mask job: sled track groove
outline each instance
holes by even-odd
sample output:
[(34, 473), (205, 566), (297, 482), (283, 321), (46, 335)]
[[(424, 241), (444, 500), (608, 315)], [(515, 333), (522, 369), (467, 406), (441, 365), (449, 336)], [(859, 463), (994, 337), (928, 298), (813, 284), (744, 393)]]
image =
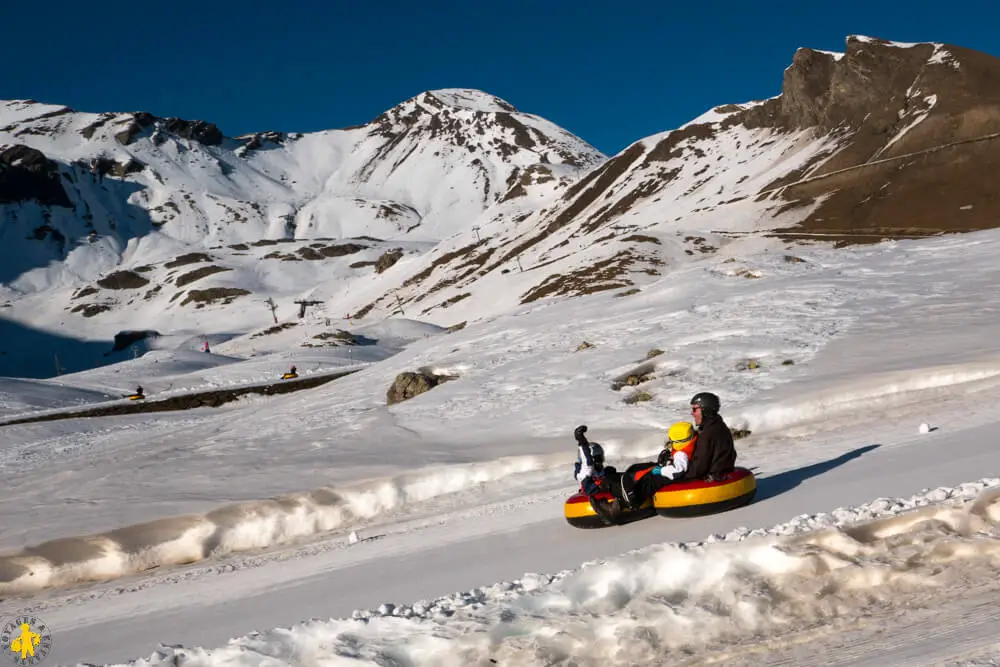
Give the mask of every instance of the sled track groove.
[(190, 393), (157, 400), (146, 399), (125, 404), (118, 404), (53, 413), (4, 421), (0, 421), (0, 427), (31, 423), (70, 419), (185, 410), (203, 407), (219, 407), (247, 394), (277, 395), (316, 387), (357, 372), (360, 368), (331, 374), (270, 383), (262, 385), (250, 385)]

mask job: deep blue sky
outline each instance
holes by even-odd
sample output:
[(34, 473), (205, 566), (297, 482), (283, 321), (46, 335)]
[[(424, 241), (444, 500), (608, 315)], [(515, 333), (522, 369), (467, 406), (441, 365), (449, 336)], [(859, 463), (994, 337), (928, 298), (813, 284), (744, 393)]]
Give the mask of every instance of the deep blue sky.
[(862, 34), (900, 41), (941, 41), (1000, 55), (1000, 3), (995, 0), (865, 2), (854, 0), (818, 3), (763, 0), (692, 2), (601, 0), (485, 0), (417, 2), (413, 0), (283, 0), (276, 2), (213, 0), (122, 1), (32, 0), (9, 3), (3, 12), (5, 64), (0, 73), (0, 99), (31, 98), (93, 112), (146, 110), (156, 115), (208, 120), (228, 135), (268, 129), (305, 132), (363, 123), (403, 100), (430, 88), (474, 87), (502, 97), (522, 111), (541, 115), (584, 138), (605, 153), (614, 154), (635, 140), (680, 125), (715, 105), (769, 97), (780, 92), (782, 73), (798, 46), (841, 51), (847, 34)]

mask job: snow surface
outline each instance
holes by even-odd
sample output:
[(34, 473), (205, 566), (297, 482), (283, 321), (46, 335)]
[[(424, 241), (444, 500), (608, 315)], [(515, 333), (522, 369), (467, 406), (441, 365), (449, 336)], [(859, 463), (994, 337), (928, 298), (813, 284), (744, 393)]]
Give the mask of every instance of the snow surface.
[[(142, 657), (141, 664), (397, 664), (420, 665), (682, 664), (692, 660), (771, 664), (823, 653), (829, 664), (989, 664), (1000, 656), (995, 637), (997, 587), (1000, 453), (995, 446), (1000, 381), (997, 231), (850, 248), (793, 246), (753, 235), (725, 243), (719, 252), (678, 264), (628, 298), (611, 293), (528, 304), (451, 331), (399, 317), (364, 331), (374, 344), (297, 352), (324, 368), (361, 368), (357, 373), (311, 390), (186, 411), (58, 421), (0, 427), (6, 487), (1, 491), (0, 617), (30, 610), (54, 628), (53, 660), (61, 664), (116, 663)], [(572, 428), (585, 422), (616, 464), (655, 456), (666, 425), (685, 416), (688, 397), (706, 388), (721, 394), (728, 424), (753, 431), (737, 443), (741, 464), (755, 467), (760, 494), (750, 507), (692, 520), (653, 519), (602, 531), (573, 530), (561, 517), (562, 502), (574, 489)], [(140, 358), (46, 381), (7, 380), (0, 397), (3, 417), (72, 408), (138, 380), (155, 395), (264, 381), (302, 359), (283, 347), (293, 334), (281, 331), (250, 357), (244, 339), (220, 340), (209, 355), (192, 349), (197, 337), (170, 339)], [(395, 374), (420, 366), (459, 377), (409, 401), (387, 408), (384, 394)], [(653, 377), (638, 387), (612, 388), (615, 381), (640, 372)], [(652, 400), (628, 404), (622, 399), (642, 389)], [(910, 641), (884, 642), (887, 627)]]

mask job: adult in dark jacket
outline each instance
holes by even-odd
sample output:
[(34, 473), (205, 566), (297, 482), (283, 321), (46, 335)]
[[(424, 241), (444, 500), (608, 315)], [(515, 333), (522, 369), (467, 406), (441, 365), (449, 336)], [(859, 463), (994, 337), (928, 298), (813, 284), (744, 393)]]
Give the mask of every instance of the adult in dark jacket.
[(693, 420), (699, 431), (698, 440), (693, 455), (691, 463), (686, 472), (685, 479), (718, 478), (732, 471), (737, 457), (731, 431), (719, 413), (721, 405), (719, 397), (713, 393), (702, 392), (695, 395), (690, 402)]

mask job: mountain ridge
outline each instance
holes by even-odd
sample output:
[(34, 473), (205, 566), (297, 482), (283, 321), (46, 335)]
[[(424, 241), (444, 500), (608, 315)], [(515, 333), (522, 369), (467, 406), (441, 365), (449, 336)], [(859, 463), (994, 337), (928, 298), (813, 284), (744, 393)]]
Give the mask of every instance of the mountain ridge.
[[(78, 326), (106, 337), (120, 328), (158, 328), (199, 322), (198, 310), (222, 313), (241, 331), (251, 329), (244, 302), (269, 297), (288, 309), (302, 297), (317, 301), (320, 309), (363, 319), (403, 313), (444, 325), (507, 313), (551, 299), (619, 289), (634, 295), (667, 272), (715, 254), (741, 235), (761, 235), (789, 243), (812, 238), (847, 244), (995, 227), (996, 209), (986, 175), (995, 162), (989, 133), (1000, 132), (1000, 61), (991, 56), (939, 43), (908, 44), (849, 35), (843, 54), (799, 48), (783, 74), (782, 93), (769, 99), (716, 106), (680, 127), (640, 139), (613, 156), (603, 155), (580, 138), (487, 92), (444, 88), (410, 97), (360, 127), (309, 133), (258, 132), (228, 138), (212, 123), (129, 114), (80, 114), (54, 104), (27, 110), (24, 103), (0, 103), (0, 238), (7, 253), (0, 291), (10, 316), (45, 327)], [(34, 183), (35, 200), (12, 202), (13, 175)], [(193, 253), (205, 255), (199, 266), (184, 270), (166, 264)], [(754, 274), (735, 257), (734, 275)], [(37, 307), (41, 302), (61, 304), (61, 310)]]

